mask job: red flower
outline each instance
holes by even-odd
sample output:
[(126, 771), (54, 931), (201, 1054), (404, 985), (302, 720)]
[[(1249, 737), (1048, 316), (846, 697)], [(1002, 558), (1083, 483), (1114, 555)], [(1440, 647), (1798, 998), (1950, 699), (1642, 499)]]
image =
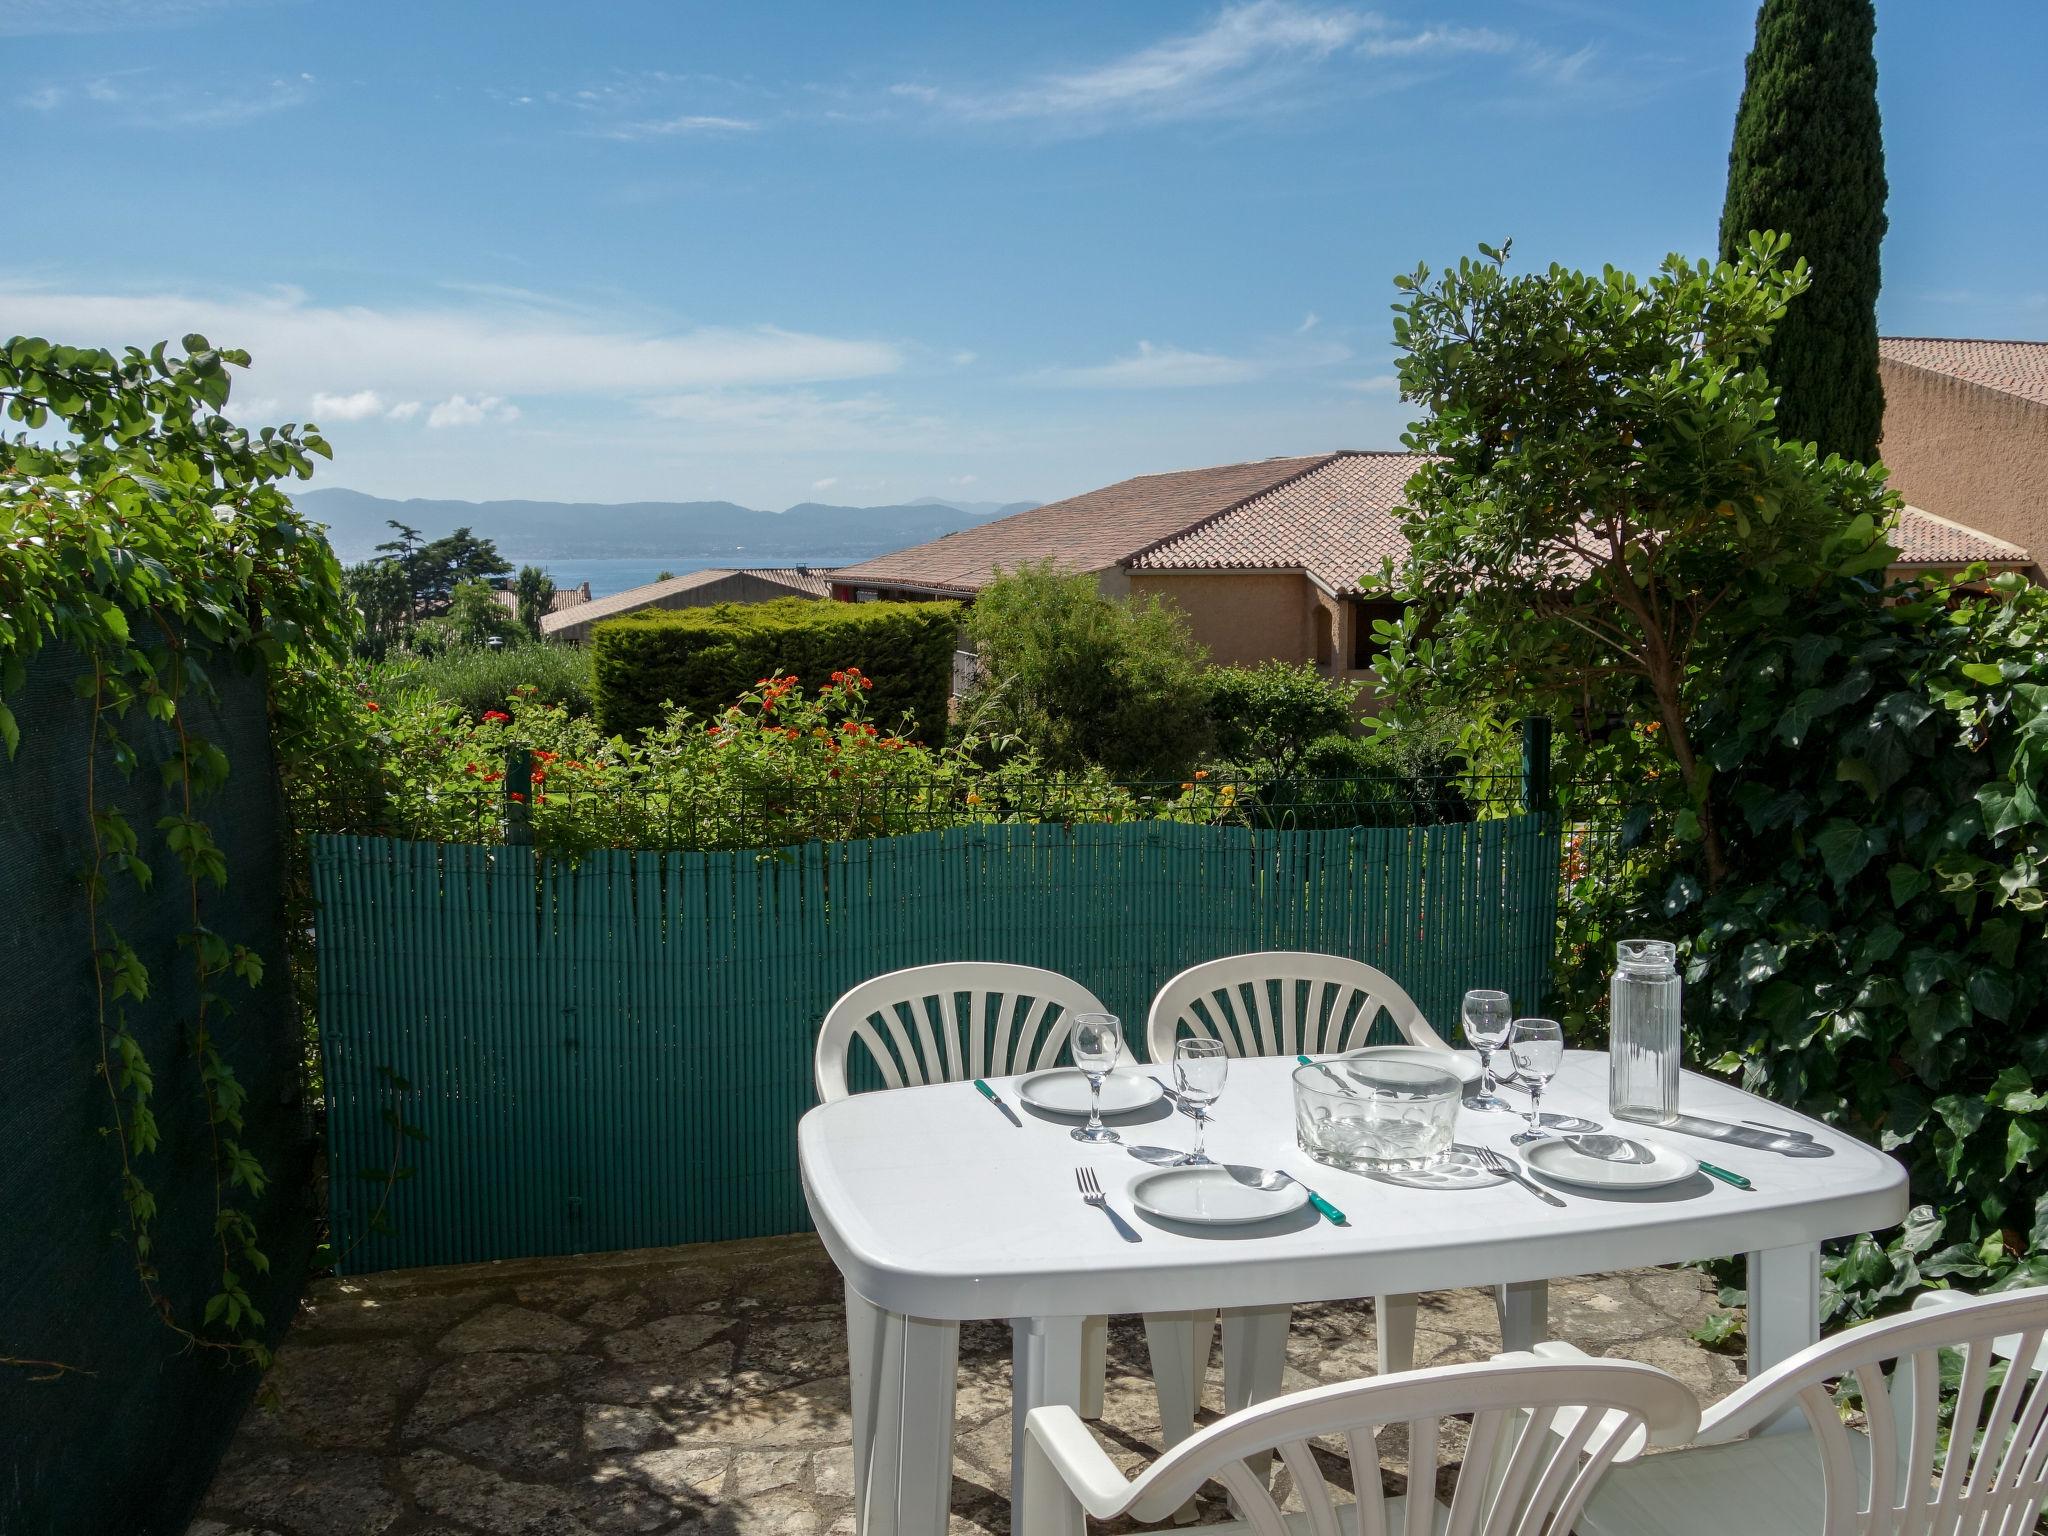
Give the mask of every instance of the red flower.
[(707, 734), (714, 735), (719, 734), (722, 729), (720, 725), (714, 723), (707, 726)]
[(475, 775), (480, 771), (474, 762), (467, 762), (464, 771), (471, 775)]
[(381, 712), (381, 706), (376, 700), (367, 700), (365, 703), (365, 708), (371, 712)]
[(501, 781), (504, 776), (502, 772), (492, 772), (482, 776), (482, 782), (487, 783), (495, 783)]
[(543, 749), (534, 749), (531, 755), (535, 759), (542, 762), (554, 762), (559, 755), (555, 752)]
[(515, 791), (511, 791), (507, 793), (507, 798), (516, 802), (525, 803), (526, 797), (523, 793)]
[(491, 710), (484, 713), (482, 717), (484, 722), (509, 723), (511, 718), (507, 713), (496, 710)]

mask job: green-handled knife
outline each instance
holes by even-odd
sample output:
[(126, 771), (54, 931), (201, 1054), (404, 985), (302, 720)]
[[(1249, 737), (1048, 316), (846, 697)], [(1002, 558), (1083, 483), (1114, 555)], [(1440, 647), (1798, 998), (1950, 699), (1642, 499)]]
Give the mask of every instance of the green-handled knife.
[(1013, 1126), (1022, 1129), (1022, 1122), (1014, 1111), (985, 1081), (978, 1079), (973, 1080), (973, 1085), (986, 1099), (1003, 1113)]
[(1755, 1187), (1752, 1182), (1745, 1177), (1701, 1160), (1698, 1164), (1701, 1171), (1735, 1188), (1746, 1191), (1753, 1191)]
[(1358, 1097), (1357, 1093), (1337, 1075), (1327, 1063), (1314, 1062), (1307, 1054), (1301, 1054), (1296, 1057), (1299, 1064), (1306, 1067), (1314, 1067), (1321, 1072), (1342, 1092), (1353, 1097)]

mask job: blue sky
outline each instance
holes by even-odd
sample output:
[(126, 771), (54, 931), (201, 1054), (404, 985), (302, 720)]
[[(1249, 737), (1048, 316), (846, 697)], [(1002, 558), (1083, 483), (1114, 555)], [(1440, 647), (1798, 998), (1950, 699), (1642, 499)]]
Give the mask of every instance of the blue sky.
[[(379, 0), (0, 0), (0, 130), (7, 144), (9, 237), (0, 258), (0, 330), (113, 344), (201, 330), (257, 354), (238, 407), (249, 420), (317, 419), (337, 448), (320, 481), (395, 496), (794, 500), (1051, 499), (1143, 471), (1337, 447), (1395, 447), (1406, 413), (1391, 386), (1390, 276), (1512, 235), (1518, 262), (1651, 267), (1667, 252), (1711, 253), (1753, 4), (1477, 0), (1370, 8), (1316, 0), (1035, 0), (1030, 4), (383, 3)], [(1881, 324), (1891, 333), (2048, 337), (2046, 7), (2033, 0), (1880, 0), (1879, 61), (1892, 193)]]

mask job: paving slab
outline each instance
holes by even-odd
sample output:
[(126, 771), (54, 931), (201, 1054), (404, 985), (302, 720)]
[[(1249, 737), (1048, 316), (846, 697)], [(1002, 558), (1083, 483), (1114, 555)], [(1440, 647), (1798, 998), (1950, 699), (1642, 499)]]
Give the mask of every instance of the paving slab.
[[(800, 1236), (728, 1244), (418, 1270), (321, 1281), (312, 1286), (271, 1371), (276, 1406), (249, 1411), (188, 1536), (852, 1536), (851, 1428), (839, 1278), (815, 1238)], [(1552, 1333), (1591, 1351), (1658, 1364), (1710, 1399), (1741, 1384), (1740, 1361), (1702, 1348), (1688, 1336), (1714, 1308), (1714, 1290), (1697, 1271), (1675, 1268), (1589, 1277), (1552, 1285)], [(1010, 1339), (1002, 1324), (963, 1327), (951, 1536), (1007, 1536)], [(1128, 1470), (1145, 1466), (1162, 1446), (1139, 1319), (1111, 1320), (1106, 1412), (1097, 1429), (1110, 1456)], [(1375, 1343), (1371, 1303), (1361, 1301), (1299, 1307), (1289, 1341), (1286, 1381), (1291, 1388), (1372, 1374)], [(1421, 1364), (1483, 1359), (1500, 1347), (1488, 1293), (1463, 1290), (1420, 1298), (1416, 1354)], [(1220, 1348), (1204, 1391), (1204, 1415), (1221, 1412)], [(1397, 1435), (1387, 1445), (1394, 1484), (1407, 1473)], [(1438, 1476), (1459, 1454), (1456, 1436), (1445, 1437)], [(1203, 1522), (1227, 1518), (1219, 1500), (1203, 1501)]]

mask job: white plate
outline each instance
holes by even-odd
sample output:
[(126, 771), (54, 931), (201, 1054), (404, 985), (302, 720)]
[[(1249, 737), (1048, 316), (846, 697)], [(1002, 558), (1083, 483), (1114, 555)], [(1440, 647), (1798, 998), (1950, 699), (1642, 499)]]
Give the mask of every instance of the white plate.
[(1478, 1085), (1483, 1075), (1475, 1055), (1462, 1052), (1449, 1052), (1405, 1044), (1368, 1047), (1346, 1053), (1340, 1060), (1382, 1060), (1435, 1067), (1456, 1074), (1468, 1088)]
[[(1017, 1083), (1018, 1096), (1026, 1104), (1045, 1113), (1084, 1118), (1090, 1113), (1090, 1091), (1087, 1076), (1074, 1068), (1060, 1068), (1033, 1074)], [(1106, 1117), (1134, 1112), (1158, 1102), (1164, 1094), (1160, 1084), (1149, 1076), (1135, 1071), (1117, 1070), (1105, 1076), (1101, 1094), (1101, 1114)]]
[(1193, 1165), (1140, 1174), (1128, 1187), (1133, 1203), (1139, 1210), (1157, 1218), (1188, 1224), (1235, 1225), (1268, 1220), (1297, 1211), (1308, 1203), (1308, 1192), (1301, 1184), (1290, 1182), (1273, 1191), (1242, 1184), (1220, 1165)]
[(1700, 1167), (1695, 1159), (1669, 1148), (1635, 1136), (1621, 1138), (1653, 1155), (1651, 1161), (1639, 1163), (1617, 1162), (1583, 1153), (1561, 1138), (1550, 1138), (1524, 1144), (1517, 1149), (1523, 1161), (1541, 1176), (1559, 1183), (1609, 1191), (1658, 1188), (1678, 1183), (1694, 1176)]

